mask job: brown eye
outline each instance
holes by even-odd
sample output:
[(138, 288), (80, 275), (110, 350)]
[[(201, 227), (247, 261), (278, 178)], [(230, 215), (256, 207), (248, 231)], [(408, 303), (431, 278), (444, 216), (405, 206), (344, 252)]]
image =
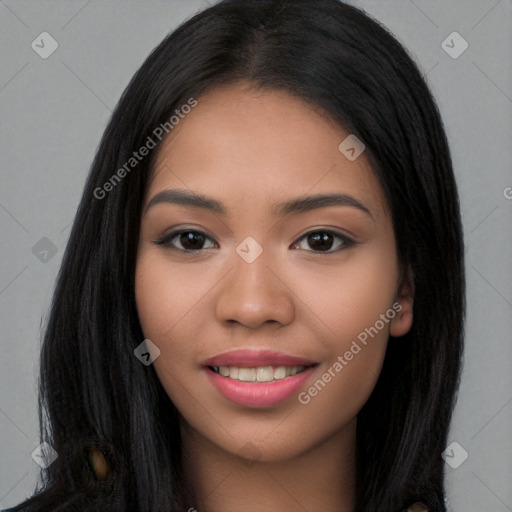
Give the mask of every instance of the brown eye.
[[(309, 232), (299, 239), (294, 246), (295, 247), (299, 245), (302, 240), (306, 240), (307, 244), (312, 250), (306, 249), (310, 252), (316, 252), (320, 253), (335, 252), (346, 248), (354, 244), (355, 242), (344, 235), (327, 230), (318, 230)], [(341, 242), (336, 243), (334, 239), (339, 239)], [(334, 248), (334, 250), (330, 250)]]
[(193, 230), (182, 230), (178, 231), (174, 231), (158, 240), (154, 241), (157, 245), (163, 245), (167, 247), (185, 252), (190, 252), (199, 251), (206, 248), (211, 248), (212, 246), (208, 247), (204, 247), (205, 241), (215, 242), (212, 238), (199, 231)]
[(179, 233), (178, 238), (180, 243), (185, 250), (196, 250), (201, 249), (206, 239), (205, 235), (195, 232), (184, 232), (180, 234)]

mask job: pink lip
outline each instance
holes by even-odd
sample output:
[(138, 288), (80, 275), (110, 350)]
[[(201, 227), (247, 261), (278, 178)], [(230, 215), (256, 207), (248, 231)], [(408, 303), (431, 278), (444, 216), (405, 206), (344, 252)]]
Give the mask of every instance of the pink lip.
[[(234, 403), (247, 407), (267, 407), (283, 401), (302, 386), (315, 370), (316, 362), (303, 358), (266, 350), (262, 351), (238, 350), (213, 357), (204, 363), (204, 370), (213, 385), (227, 398)], [(209, 366), (235, 366), (239, 367), (280, 366), (306, 366), (305, 370), (293, 376), (270, 382), (243, 382), (225, 377), (211, 370)]]
[(247, 367), (270, 366), (311, 366), (317, 364), (317, 362), (304, 358), (267, 350), (251, 350), (246, 349), (228, 352), (218, 355), (209, 359), (202, 364), (205, 366), (228, 366)]

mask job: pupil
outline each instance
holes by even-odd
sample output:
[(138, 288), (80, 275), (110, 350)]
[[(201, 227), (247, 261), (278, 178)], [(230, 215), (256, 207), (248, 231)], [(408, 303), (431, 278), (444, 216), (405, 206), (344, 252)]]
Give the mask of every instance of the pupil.
[(181, 233), (180, 241), (184, 247), (193, 250), (200, 249), (204, 242), (204, 235), (197, 233), (191, 232)]
[(327, 233), (323, 232), (314, 234), (308, 236), (308, 242), (310, 247), (322, 250), (329, 250), (332, 246), (332, 236)]

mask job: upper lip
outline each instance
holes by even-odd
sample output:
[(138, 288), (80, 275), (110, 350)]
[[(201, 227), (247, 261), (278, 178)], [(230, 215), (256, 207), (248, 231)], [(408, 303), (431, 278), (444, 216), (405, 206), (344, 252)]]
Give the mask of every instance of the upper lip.
[(277, 366), (312, 366), (318, 364), (317, 362), (309, 359), (297, 356), (269, 350), (255, 350), (243, 349), (223, 353), (213, 357), (204, 362), (204, 366), (225, 366), (248, 367)]

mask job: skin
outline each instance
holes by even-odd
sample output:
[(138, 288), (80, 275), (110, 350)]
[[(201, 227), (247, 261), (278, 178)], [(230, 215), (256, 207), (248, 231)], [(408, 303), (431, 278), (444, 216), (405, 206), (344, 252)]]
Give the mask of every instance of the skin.
[(96, 479), (101, 481), (106, 480), (110, 477), (111, 470), (110, 466), (102, 452), (97, 448), (92, 448), (89, 452), (89, 460), (93, 468)]
[[(349, 133), (312, 106), (283, 91), (260, 91), (243, 82), (209, 91), (161, 144), (145, 199), (145, 208), (155, 195), (167, 189), (179, 188), (209, 196), (223, 203), (229, 214), (225, 216), (199, 208), (160, 202), (143, 211), (136, 274), (136, 303), (143, 332), (161, 351), (153, 366), (169, 397), (180, 412), (187, 494), (185, 506), (208, 512), (279, 511), (354, 511), (355, 498), (355, 452), (357, 415), (372, 392), (382, 366), (389, 335), (401, 336), (411, 328), (413, 285), (400, 277), (394, 232), (384, 194), (364, 154), (350, 162), (337, 148)], [(305, 391), (343, 355), (361, 332), (373, 325), (397, 301), (402, 308), (307, 405), (299, 403), (295, 392), (283, 402), (264, 408), (247, 408), (230, 402), (211, 385), (201, 364), (210, 357), (239, 348), (272, 349), (318, 361), (314, 374), (299, 391)], [(350, 195), (369, 209), (371, 215), (352, 206), (333, 206), (277, 217), (270, 210), (271, 205), (301, 196), (334, 192)], [(154, 242), (175, 229), (194, 229), (214, 238), (184, 247), (179, 235), (167, 247)], [(256, 260), (248, 264), (235, 250), (248, 235), (254, 238), (264, 250)], [(335, 236), (328, 238), (327, 252), (303, 235), (328, 229), (351, 238), (356, 244), (346, 245)], [(179, 251), (191, 247), (201, 248), (194, 254)]]

